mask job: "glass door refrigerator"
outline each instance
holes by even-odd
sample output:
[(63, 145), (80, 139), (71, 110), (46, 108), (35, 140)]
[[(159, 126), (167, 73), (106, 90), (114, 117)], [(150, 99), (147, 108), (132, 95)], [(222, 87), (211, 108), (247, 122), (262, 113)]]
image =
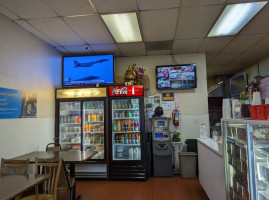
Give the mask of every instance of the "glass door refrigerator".
[(224, 151), (226, 182), (227, 199), (236, 200), (244, 199), (245, 200), (269, 200), (269, 128), (269, 122), (267, 121), (246, 120), (232, 119), (222, 119), (222, 130), (224, 134)]
[(144, 180), (147, 176), (147, 162), (146, 139), (145, 125), (144, 98), (144, 90), (142, 85), (136, 85), (132, 86), (110, 86), (109, 89), (110, 121), (110, 180)]
[(78, 150), (87, 151), (88, 149), (97, 153), (87, 160), (92, 162), (90, 163), (103, 164), (108, 164), (108, 155), (107, 126), (107, 106), (108, 102), (107, 95), (107, 88), (85, 88), (81, 89), (77, 88), (78, 89), (56, 89), (56, 124), (55, 141), (59, 143), (63, 151)]

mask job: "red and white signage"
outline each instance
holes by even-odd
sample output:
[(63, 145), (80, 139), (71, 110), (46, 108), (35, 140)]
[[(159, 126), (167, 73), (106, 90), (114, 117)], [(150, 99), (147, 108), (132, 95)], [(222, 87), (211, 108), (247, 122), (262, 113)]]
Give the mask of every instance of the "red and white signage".
[(131, 86), (109, 86), (109, 96), (139, 96), (143, 96), (144, 88), (143, 90), (143, 85), (135, 85)]

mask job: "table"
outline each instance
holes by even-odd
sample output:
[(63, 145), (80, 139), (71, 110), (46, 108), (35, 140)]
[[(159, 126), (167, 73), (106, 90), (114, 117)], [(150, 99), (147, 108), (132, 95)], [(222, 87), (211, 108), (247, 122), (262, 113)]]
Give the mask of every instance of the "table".
[(58, 152), (42, 151), (34, 151), (27, 154), (22, 155), (14, 158), (12, 159), (20, 160), (24, 160), (29, 159), (30, 164), (31, 163), (35, 163), (35, 157), (47, 159), (48, 158), (57, 158), (62, 157), (66, 164), (70, 164), (70, 175), (71, 177), (75, 177), (75, 164), (78, 164), (83, 162), (97, 153), (97, 151), (83, 151), (77, 150), (75, 151), (62, 151)]
[[(71, 177), (75, 177), (75, 164), (77, 164), (82, 163), (87, 161), (87, 159), (91, 157), (97, 153), (97, 151), (88, 151), (90, 150), (84, 151), (77, 150), (75, 151), (62, 151), (58, 152), (48, 151), (36, 151), (13, 158), (13, 159), (20, 160), (24, 160), (29, 159), (30, 164), (31, 163), (35, 163), (35, 159), (36, 157), (45, 159), (50, 158), (59, 158), (59, 157), (63, 158), (63, 159), (66, 164), (70, 164), (70, 175)], [(80, 197), (80, 195), (76, 198), (74, 199), (79, 199)]]
[(0, 175), (0, 199), (3, 200), (8, 200), (13, 199), (20, 194), (29, 189), (41, 183), (50, 177), (49, 176), (49, 175), (42, 174), (42, 175), (29, 174), (27, 175)]

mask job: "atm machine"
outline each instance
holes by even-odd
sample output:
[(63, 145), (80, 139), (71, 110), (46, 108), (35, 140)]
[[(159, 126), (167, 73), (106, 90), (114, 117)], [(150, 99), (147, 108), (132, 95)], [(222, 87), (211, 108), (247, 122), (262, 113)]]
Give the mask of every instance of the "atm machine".
[(152, 140), (153, 158), (153, 162), (154, 176), (163, 177), (171, 177), (172, 175), (172, 147), (169, 129), (169, 119), (165, 117), (156, 117), (152, 119)]

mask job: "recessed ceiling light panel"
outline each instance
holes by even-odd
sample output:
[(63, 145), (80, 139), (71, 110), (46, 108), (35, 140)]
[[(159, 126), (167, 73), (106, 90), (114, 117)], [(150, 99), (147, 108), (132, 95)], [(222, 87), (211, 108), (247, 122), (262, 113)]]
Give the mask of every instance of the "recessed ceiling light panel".
[(122, 14), (113, 14), (101, 15), (105, 23), (109, 29), (114, 38), (118, 43), (135, 42), (141, 42), (142, 38), (140, 32), (139, 26), (137, 18), (136, 13), (126, 13)]
[(268, 1), (262, 1), (258, 2), (244, 3), (227, 5), (223, 12), (212, 29), (208, 35), (208, 37), (225, 36), (230, 35), (234, 35), (238, 33), (259, 11), (266, 5)]

